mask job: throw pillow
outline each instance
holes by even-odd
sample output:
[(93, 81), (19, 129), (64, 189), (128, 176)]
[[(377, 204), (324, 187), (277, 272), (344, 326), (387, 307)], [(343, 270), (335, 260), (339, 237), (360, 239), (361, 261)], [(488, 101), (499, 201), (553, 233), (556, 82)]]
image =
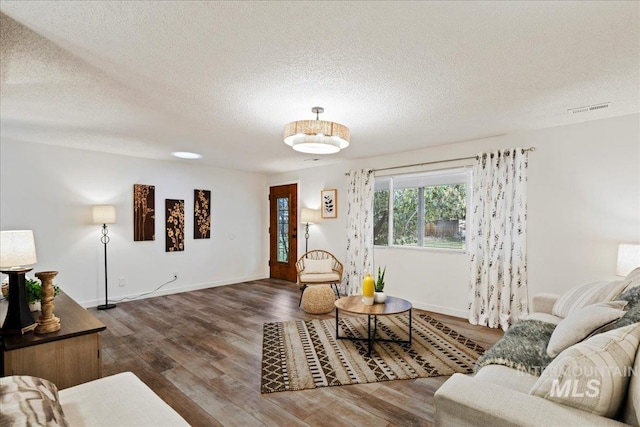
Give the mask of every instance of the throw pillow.
[(636, 268), (628, 274), (625, 278), (625, 282), (629, 282), (627, 286), (626, 287), (625, 291), (634, 288), (640, 287), (640, 267)]
[(48, 380), (29, 376), (10, 376), (0, 378), (0, 426), (29, 425), (54, 426), (67, 426), (62, 408), (60, 405), (56, 386)]
[(552, 314), (564, 318), (574, 311), (583, 307), (596, 303), (610, 301), (614, 299), (621, 293), (628, 283), (627, 281), (615, 281), (611, 282), (597, 282), (591, 283), (574, 288), (567, 292), (561, 295), (555, 303), (552, 309)]
[(551, 357), (555, 357), (563, 350), (581, 341), (593, 332), (606, 325), (622, 317), (625, 313), (624, 308), (627, 304), (627, 301), (611, 301), (590, 305), (572, 312), (558, 324), (553, 333), (547, 347), (547, 354)]
[(320, 260), (304, 259), (304, 274), (330, 273), (332, 272), (332, 260), (328, 259), (324, 260)]
[(616, 415), (627, 393), (629, 378), (640, 340), (640, 322), (632, 325), (594, 336), (563, 351), (544, 371), (529, 393), (550, 400), (595, 414), (611, 418)]
[(629, 325), (635, 323), (640, 322), (640, 285), (635, 287), (629, 288), (623, 293), (619, 297), (620, 300), (628, 301), (627, 310), (623, 317), (603, 328), (602, 332), (608, 331)]

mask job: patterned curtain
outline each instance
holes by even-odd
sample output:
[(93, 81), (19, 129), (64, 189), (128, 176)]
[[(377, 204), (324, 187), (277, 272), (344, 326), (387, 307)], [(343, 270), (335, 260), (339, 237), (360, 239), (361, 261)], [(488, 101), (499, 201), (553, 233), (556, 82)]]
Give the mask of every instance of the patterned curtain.
[(373, 275), (373, 213), (374, 177), (372, 169), (351, 170), (347, 175), (347, 241), (345, 275), (347, 294), (352, 295), (361, 293), (361, 284), (366, 271)]
[(469, 288), (469, 323), (484, 325), (494, 328), (501, 327), (506, 331), (514, 321), (528, 313), (526, 242), (527, 184), (528, 152), (520, 148), (478, 154), (473, 171), (473, 197), (469, 252), (471, 264), (471, 278)]

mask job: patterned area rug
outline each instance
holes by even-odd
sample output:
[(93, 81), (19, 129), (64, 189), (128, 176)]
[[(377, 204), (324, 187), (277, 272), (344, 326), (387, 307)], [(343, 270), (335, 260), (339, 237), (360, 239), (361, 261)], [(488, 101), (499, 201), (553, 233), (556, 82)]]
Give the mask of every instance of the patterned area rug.
[[(309, 389), (318, 387), (368, 383), (392, 380), (449, 375), (456, 373), (471, 373), (476, 360), (485, 352), (481, 346), (427, 315), (414, 313), (412, 345), (381, 342), (374, 343), (371, 357), (367, 357), (367, 343), (363, 341), (335, 340), (335, 319), (264, 323), (261, 392), (264, 393)], [(408, 338), (408, 315), (378, 316), (378, 337), (404, 340)], [(340, 318), (340, 336), (366, 337), (366, 326), (367, 318), (363, 316)]]

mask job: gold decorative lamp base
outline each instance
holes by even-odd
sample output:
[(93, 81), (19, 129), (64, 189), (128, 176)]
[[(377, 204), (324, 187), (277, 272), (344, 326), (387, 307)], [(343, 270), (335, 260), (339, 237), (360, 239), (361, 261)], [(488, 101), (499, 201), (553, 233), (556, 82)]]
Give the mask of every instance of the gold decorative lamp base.
[(54, 301), (54, 293), (53, 278), (59, 273), (56, 271), (48, 271), (44, 272), (39, 272), (34, 275), (41, 280), (42, 284), (41, 289), (41, 314), (37, 321), (37, 325), (35, 329), (34, 333), (39, 334), (44, 334), (57, 331), (61, 329), (60, 319), (55, 316), (53, 312), (54, 308), (53, 299)]

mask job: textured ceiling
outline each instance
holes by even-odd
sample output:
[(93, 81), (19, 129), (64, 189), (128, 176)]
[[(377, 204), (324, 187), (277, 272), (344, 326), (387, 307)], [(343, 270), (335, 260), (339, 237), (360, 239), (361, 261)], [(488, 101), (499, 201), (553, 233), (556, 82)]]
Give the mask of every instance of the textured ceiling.
[[(151, 2), (137, 1), (65, 2), (16, 2), (3, 0), (0, 4), (1, 138), (42, 143), (167, 160), (171, 151), (197, 151), (205, 156), (196, 162), (224, 167), (264, 172), (276, 172), (514, 132), (640, 112), (640, 2), (552, 2)], [(316, 104), (325, 108), (323, 119), (341, 122), (351, 128), (351, 146), (337, 155), (321, 156), (319, 163), (304, 161), (312, 156), (294, 152), (282, 142), (283, 127), (289, 121), (314, 118), (310, 110)], [(573, 116), (566, 109), (611, 101), (610, 108)]]

